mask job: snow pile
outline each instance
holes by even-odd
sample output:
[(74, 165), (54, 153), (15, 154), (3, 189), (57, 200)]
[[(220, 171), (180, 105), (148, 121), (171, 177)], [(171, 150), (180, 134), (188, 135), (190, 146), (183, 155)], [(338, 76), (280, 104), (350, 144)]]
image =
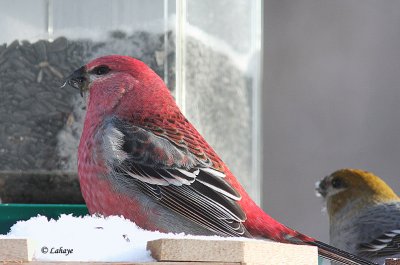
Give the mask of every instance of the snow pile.
[[(107, 217), (94, 216), (76, 217), (69, 215), (61, 215), (58, 220), (50, 219), (50, 220), (43, 216), (33, 217), (26, 221), (20, 221), (13, 225), (9, 233), (1, 238), (28, 238), (34, 240), (35, 246), (34, 259), (40, 261), (92, 261), (115, 262), (149, 262), (154, 260), (146, 249), (147, 241), (163, 238), (188, 238), (221, 240), (228, 239), (223, 237), (213, 236), (190, 236), (190, 235), (154, 232), (141, 229), (134, 223), (122, 217), (115, 216)], [(241, 238), (229, 238), (229, 240), (252, 240)]]

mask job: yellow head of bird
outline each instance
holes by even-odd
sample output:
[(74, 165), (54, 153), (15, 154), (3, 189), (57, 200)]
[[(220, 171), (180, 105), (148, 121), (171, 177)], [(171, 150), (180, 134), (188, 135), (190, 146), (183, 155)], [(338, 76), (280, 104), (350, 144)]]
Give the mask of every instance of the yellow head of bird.
[(326, 199), (328, 214), (332, 217), (342, 209), (351, 205), (351, 210), (356, 211), (368, 205), (395, 201), (399, 201), (400, 199), (392, 189), (380, 178), (372, 173), (357, 169), (341, 169), (324, 178), (316, 184), (316, 189), (317, 193)]

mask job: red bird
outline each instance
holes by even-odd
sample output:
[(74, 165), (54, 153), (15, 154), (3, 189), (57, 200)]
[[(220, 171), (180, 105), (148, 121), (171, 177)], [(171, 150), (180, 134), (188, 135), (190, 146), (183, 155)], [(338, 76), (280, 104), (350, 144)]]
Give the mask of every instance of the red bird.
[(99, 213), (106, 216), (113, 215), (121, 215), (131, 220), (144, 229), (187, 234), (254, 237), (262, 237), (281, 242), (317, 246), (321, 256), (346, 264), (361, 265), (372, 265), (372, 263), (318, 241), (289, 228), (275, 220), (256, 205), (220, 158), (193, 126), (181, 113), (165, 84), (147, 65), (140, 61), (126, 56), (112, 55), (95, 59), (77, 70), (67, 78), (67, 83), (83, 92), (89, 91), (86, 116), (78, 152), (78, 170), (82, 192), (90, 213)]

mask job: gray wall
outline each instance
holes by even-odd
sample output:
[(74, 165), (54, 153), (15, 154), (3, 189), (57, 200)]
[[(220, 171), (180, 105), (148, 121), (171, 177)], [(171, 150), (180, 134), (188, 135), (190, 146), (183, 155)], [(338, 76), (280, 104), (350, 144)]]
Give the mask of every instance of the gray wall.
[(264, 41), (265, 53), (263, 103), (264, 154), (263, 207), (273, 216), (288, 225), (312, 236), (328, 241), (328, 215), (321, 213), (322, 200), (314, 196), (314, 182), (339, 168), (348, 167), (360, 168), (374, 172), (382, 177), (399, 193), (400, 187), (398, 180), (400, 173), (400, 38), (400, 1), (350, 0), (264, 0)]

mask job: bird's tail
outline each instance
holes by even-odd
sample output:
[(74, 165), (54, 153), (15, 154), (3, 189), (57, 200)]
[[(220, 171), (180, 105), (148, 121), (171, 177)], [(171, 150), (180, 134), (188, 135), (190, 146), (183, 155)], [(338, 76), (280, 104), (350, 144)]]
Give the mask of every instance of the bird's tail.
[[(328, 244), (322, 242), (291, 229), (286, 226), (286, 233), (280, 235), (285, 235), (284, 238), (286, 242), (296, 244), (309, 245), (318, 247), (318, 252), (319, 256), (329, 260), (347, 265), (379, 265), (375, 263), (367, 260), (358, 256), (345, 251), (334, 247)], [(281, 243), (283, 241), (281, 237)]]
[(333, 261), (340, 262), (347, 265), (377, 265), (377, 264), (370, 261), (368, 261), (362, 258), (344, 251), (337, 248), (331, 246), (325, 243), (318, 241), (308, 241), (310, 242), (305, 242), (310, 245), (317, 246), (319, 255), (325, 258)]
[(318, 247), (318, 255), (332, 261), (338, 262), (344, 265), (379, 265), (355, 255), (339, 249), (319, 241), (311, 237), (305, 235), (282, 224), (271, 217), (260, 209), (259, 211), (254, 211), (246, 213), (248, 215), (247, 224), (247, 228), (253, 229), (250, 232), (251, 234), (271, 239), (279, 242), (314, 246)]

